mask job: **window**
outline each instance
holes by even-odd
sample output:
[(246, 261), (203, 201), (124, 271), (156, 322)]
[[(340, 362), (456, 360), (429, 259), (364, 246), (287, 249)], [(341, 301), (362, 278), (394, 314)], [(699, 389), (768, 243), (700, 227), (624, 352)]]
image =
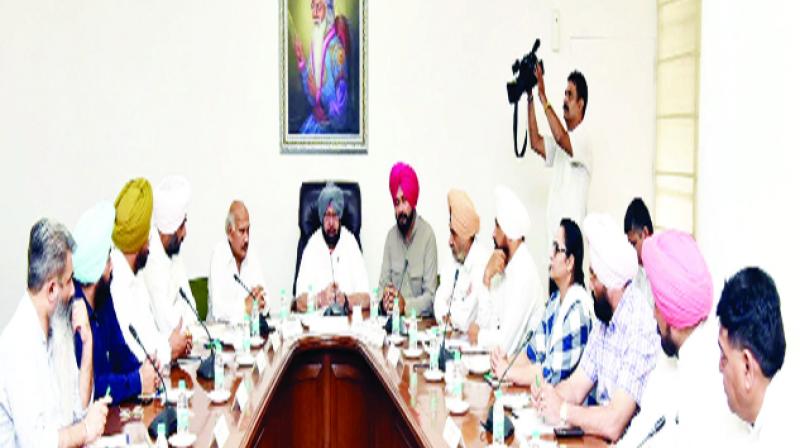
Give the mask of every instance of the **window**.
[(656, 130), (654, 226), (656, 230), (668, 228), (682, 230), (694, 234), (696, 226), (696, 210), (698, 123), (701, 0), (658, 0), (658, 21), (656, 75)]

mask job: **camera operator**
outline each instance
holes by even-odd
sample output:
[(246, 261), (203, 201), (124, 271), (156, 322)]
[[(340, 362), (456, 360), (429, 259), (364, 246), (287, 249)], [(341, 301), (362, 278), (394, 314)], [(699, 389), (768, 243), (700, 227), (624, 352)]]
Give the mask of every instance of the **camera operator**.
[(546, 166), (554, 168), (548, 199), (547, 214), (547, 241), (551, 241), (561, 219), (568, 218), (582, 224), (585, 216), (591, 172), (591, 144), (588, 130), (584, 121), (588, 100), (588, 87), (584, 77), (577, 69), (569, 75), (563, 101), (563, 116), (566, 128), (560, 122), (556, 112), (547, 99), (541, 64), (537, 64), (535, 70), (538, 88), (538, 95), (553, 137), (544, 137), (540, 135), (536, 118), (533, 93), (528, 91), (528, 122), (531, 145), (535, 152), (545, 159)]

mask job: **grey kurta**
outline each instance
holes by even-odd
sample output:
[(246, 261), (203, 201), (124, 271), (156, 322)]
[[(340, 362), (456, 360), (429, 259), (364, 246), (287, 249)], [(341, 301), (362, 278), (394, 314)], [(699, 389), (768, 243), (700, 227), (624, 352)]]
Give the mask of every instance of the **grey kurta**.
[(419, 316), (431, 316), (433, 312), (433, 300), (436, 288), (436, 278), (438, 270), (437, 261), (437, 248), (434, 234), (430, 225), (417, 214), (411, 234), (410, 241), (407, 245), (396, 224), (392, 226), (387, 235), (384, 247), (382, 265), (379, 285), (381, 290), (391, 283), (397, 287), (401, 285), (405, 260), (409, 260), (401, 291), (406, 303), (406, 313), (410, 314), (412, 308), (416, 310)]

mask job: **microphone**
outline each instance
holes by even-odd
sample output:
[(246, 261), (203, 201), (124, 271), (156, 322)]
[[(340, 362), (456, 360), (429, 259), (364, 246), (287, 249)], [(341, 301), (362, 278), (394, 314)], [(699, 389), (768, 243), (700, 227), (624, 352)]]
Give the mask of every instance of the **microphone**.
[(210, 352), (209, 356), (202, 360), (197, 370), (197, 374), (204, 379), (214, 379), (214, 367), (215, 347), (213, 343), (213, 340), (207, 327), (201, 320), (198, 312), (190, 301), (182, 288), (179, 288), (179, 294), (196, 316), (198, 322), (206, 332), (210, 345), (211, 352)]
[(641, 442), (637, 446), (637, 448), (641, 448), (646, 442), (657, 434), (665, 425), (666, 420), (664, 416), (661, 416), (656, 422), (654, 426), (651, 430)]
[[(445, 323), (445, 334), (443, 335), (442, 344), (439, 351), (439, 359), (438, 361), (440, 370), (445, 371), (446, 361), (454, 358), (453, 351), (448, 351), (445, 347), (446, 333), (446, 329), (447, 325)], [(448, 306), (448, 310), (444, 320), (446, 322), (451, 315), (451, 309), (455, 291), (458, 278), (459, 277), (460, 269), (456, 269), (453, 284), (453, 288), (449, 300)]]
[[(346, 300), (344, 305), (340, 305), (334, 301), (325, 310), (323, 314), (325, 316), (346, 316), (349, 312), (349, 305)], [(334, 272), (334, 266), (332, 254), (330, 254), (330, 261), (332, 281), (335, 285), (336, 283)], [(313, 300), (310, 296), (307, 300)], [(337, 264), (339, 259), (337, 255)], [(337, 289), (338, 292), (338, 286)]]
[(141, 341), (135, 329), (131, 323), (128, 328), (131, 335), (143, 351), (147, 360), (151, 364), (159, 378), (161, 385), (164, 390), (164, 396), (166, 403), (163, 411), (157, 415), (148, 427), (148, 431), (151, 437), (157, 438), (157, 431), (159, 423), (164, 423), (166, 428), (167, 435), (171, 435), (177, 431), (177, 416), (175, 407), (170, 405), (167, 395), (167, 389), (165, 381), (161, 373)]
[[(404, 266), (399, 283), (399, 287), (397, 289), (398, 295), (402, 289), (408, 266), (409, 263), (407, 257), (404, 261)], [(392, 316), (390, 316), (386, 323), (385, 327), (384, 327), (387, 333), (391, 333), (392, 325)], [(400, 320), (401, 326), (400, 324), (401, 335), (403, 332), (404, 328), (402, 324), (402, 315)], [(389, 314), (384, 308), (384, 314)]]
[[(530, 330), (526, 336), (522, 344), (516, 350), (512, 359), (497, 382), (498, 383), (491, 388), (494, 390), (499, 389), (502, 385), (503, 381), (519, 355), (529, 343), (534, 333), (534, 330)], [(491, 433), (493, 426), (493, 411), (490, 409), (487, 416), (487, 420), (483, 424), (484, 428)], [(511, 420), (506, 416), (504, 416), (504, 428), (506, 428), (506, 437), (510, 436), (514, 429)]]
[[(268, 326), (265, 316), (258, 312), (259, 320), (259, 326), (262, 339), (263, 338), (266, 340), (269, 335), (269, 333), (275, 330), (274, 327)], [(254, 306), (257, 306), (256, 297), (253, 292), (241, 279), (237, 273), (233, 273), (233, 277), (236, 282), (240, 285), (248, 292), (248, 296), (253, 298)]]

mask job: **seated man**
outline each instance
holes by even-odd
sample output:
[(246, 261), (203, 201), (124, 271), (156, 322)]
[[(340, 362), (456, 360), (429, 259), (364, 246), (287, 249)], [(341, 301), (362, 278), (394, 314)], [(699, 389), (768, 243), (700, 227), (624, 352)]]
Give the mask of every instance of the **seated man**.
[[(566, 217), (561, 222), (552, 246), (549, 269), (551, 284), (550, 297), (546, 305), (543, 317), (535, 328), (533, 338), (527, 348), (527, 357), (518, 357), (514, 365), (508, 372), (506, 378), (517, 384), (528, 386), (537, 382), (545, 381), (554, 385), (570, 376), (580, 361), (592, 327), (589, 296), (584, 285), (583, 260), (583, 236), (577, 224)], [(507, 369), (510, 359), (502, 353), (494, 352), (491, 359), (492, 368), (495, 376), (500, 377)]]
[(431, 316), (433, 312), (433, 297), (436, 289), (437, 265), (437, 253), (435, 236), (430, 225), (417, 214), (416, 207), (419, 195), (419, 184), (416, 173), (411, 166), (398, 162), (393, 167), (390, 174), (389, 187), (394, 206), (396, 225), (389, 230), (385, 241), (379, 286), (382, 291), (382, 309), (384, 313), (391, 313), (393, 307), (394, 299), (398, 298), (400, 313), (410, 315), (411, 309), (415, 309), (418, 316)]
[(0, 447), (75, 447), (91, 444), (104, 433), (109, 399), (103, 397), (88, 406), (91, 384), (84, 379), (91, 380), (92, 353), (89, 349), (82, 357), (80, 375), (75, 363), (72, 332), (79, 333), (84, 346), (92, 347), (92, 336), (82, 302), (76, 302), (70, 315), (70, 299), (73, 295), (72, 280), (73, 271), (72, 254), (75, 244), (68, 230), (62, 225), (43, 218), (31, 227), (28, 251), (27, 290), (0, 337), (0, 355), (5, 365), (0, 371)]
[(718, 340), (720, 350), (719, 369), (722, 373), (724, 390), (730, 410), (751, 426), (747, 441), (750, 445), (769, 447), (785, 445), (795, 438), (793, 408), (797, 403), (797, 388), (789, 377), (778, 375), (785, 359), (786, 343), (780, 305), (780, 298), (774, 282), (767, 273), (757, 267), (750, 267), (742, 270), (725, 282), (716, 312), (720, 325)]
[[(151, 301), (149, 305), (159, 330), (167, 338), (176, 326), (182, 327), (197, 320), (193, 310), (197, 306), (189, 285), (188, 277), (180, 250), (187, 233), (187, 209), (191, 192), (190, 185), (185, 178), (178, 176), (169, 176), (160, 183), (154, 194), (153, 220), (155, 225), (150, 232), (149, 248), (150, 252), (147, 263), (142, 271)], [(181, 290), (190, 304), (180, 295)]]
[(653, 296), (645, 269), (643, 268), (642, 253), (643, 242), (653, 234), (653, 226), (649, 211), (642, 199), (637, 197), (628, 206), (624, 219), (624, 231), (630, 243), (636, 250), (638, 258), (639, 268), (634, 283), (634, 287), (640, 290), (643, 296), (647, 298), (648, 304), (652, 307), (654, 303)]
[(653, 373), (642, 398), (641, 411), (623, 440), (627, 445), (636, 446), (644, 439), (661, 417), (665, 419), (665, 427), (648, 443), (663, 446), (730, 446), (744, 429), (727, 407), (723, 390), (720, 386), (721, 376), (718, 367), (718, 322), (708, 320), (713, 300), (713, 285), (711, 274), (697, 245), (691, 235), (677, 231), (666, 231), (645, 239), (642, 250), (642, 261), (649, 276), (655, 302), (654, 314), (657, 322), (663, 352), (676, 361), (672, 381), (666, 384), (656, 384), (658, 369)]
[[(113, 206), (109, 203), (103, 202), (98, 204), (83, 214), (77, 224), (74, 234), (77, 247), (74, 256), (74, 276), (75, 298), (83, 302), (87, 308), (93, 341), (94, 395), (100, 398), (108, 389), (114, 405), (142, 394), (153, 394), (159, 381), (153, 366), (148, 362), (140, 363), (128, 348), (119, 325), (109, 289), (112, 267), (109, 254), (112, 244), (111, 236), (114, 224), (115, 212)], [(84, 348), (80, 337), (75, 336), (75, 356), (80, 360)]]
[(263, 309), (266, 303), (266, 293), (262, 269), (255, 250), (249, 247), (250, 233), (250, 224), (249, 213), (244, 203), (240, 201), (232, 201), (225, 223), (227, 238), (219, 242), (212, 253), (208, 284), (209, 290), (209, 313), (215, 320), (238, 324), (243, 322), (245, 314), (250, 315), (254, 297), (234, 278), (235, 273), (258, 301), (258, 306)]
[[(123, 188), (115, 201), (115, 223), (111, 238), (116, 246), (111, 252), (113, 275), (110, 287), (111, 295), (118, 320), (128, 347), (141, 363), (146, 361), (145, 350), (162, 364), (167, 364), (191, 351), (191, 338), (177, 324), (168, 335), (163, 335), (157, 327), (155, 317), (150, 307), (151, 300), (143, 277), (140, 273), (147, 263), (149, 255), (149, 235), (153, 206), (153, 196), (150, 184), (144, 177), (130, 180)], [(132, 326), (140, 339), (138, 342), (130, 330)]]
[[(639, 291), (630, 286), (637, 269), (636, 253), (608, 215), (590, 215), (585, 219), (584, 227), (590, 251), (590, 281), (594, 298), (595, 322), (578, 368), (565, 380), (555, 387), (545, 382), (540, 387), (535, 383), (530, 387), (535, 405), (542, 417), (551, 424), (580, 427), (585, 433), (599, 436), (616, 442), (623, 434), (635, 414), (650, 373), (655, 366), (659, 340), (652, 312)], [(595, 385), (598, 406), (583, 406), (584, 401)]]
[(318, 196), (317, 209), (321, 225), (309, 239), (303, 252), (297, 279), (298, 289), (308, 286), (311, 290), (298, 295), (295, 303), (298, 311), (306, 311), (310, 293), (316, 308), (324, 308), (336, 302), (346, 310), (352, 310), (352, 306), (357, 305), (365, 308), (369, 306), (368, 278), (362, 253), (354, 236), (347, 228), (341, 225), (342, 212), (345, 208), (344, 195), (341, 189), (333, 183), (328, 183)]
[(443, 270), (439, 287), (436, 292), (434, 303), (434, 312), (437, 322), (442, 323), (449, 316), (449, 322), (455, 329), (467, 333), (471, 328), (475, 339), (479, 330), (477, 322), (479, 304), (488, 301), (488, 291), (482, 281), (485, 267), (492, 252), (475, 239), (480, 228), (480, 220), (472, 202), (465, 192), (458, 190), (451, 190), (447, 196), (450, 215), (450, 235), (449, 244), (453, 258), (451, 263)]
[(505, 186), (500, 186), (495, 189), (496, 211), (495, 227), (493, 237), (496, 249), (488, 262), (484, 272), (484, 285), (490, 290), (491, 306), (481, 313), (490, 324), (482, 324), (478, 339), (479, 345), (490, 347), (499, 347), (498, 354), (505, 355), (519, 349), (533, 322), (539, 322), (544, 309), (541, 285), (538, 275), (538, 270), (525, 242), (525, 236), (530, 226), (530, 219), (526, 208), (513, 192)]

